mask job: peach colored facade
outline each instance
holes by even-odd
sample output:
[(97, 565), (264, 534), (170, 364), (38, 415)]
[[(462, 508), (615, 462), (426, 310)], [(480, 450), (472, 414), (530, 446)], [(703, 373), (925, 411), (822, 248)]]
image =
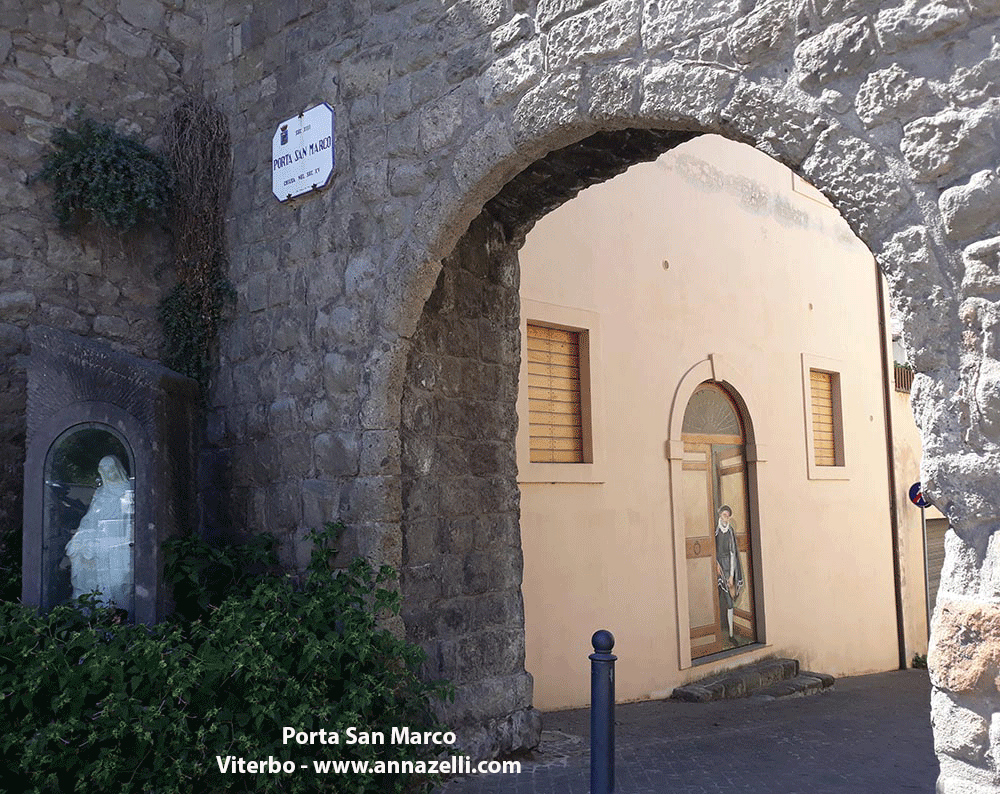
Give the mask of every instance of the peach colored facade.
[[(766, 655), (798, 657), (804, 667), (841, 675), (896, 669), (899, 663), (877, 274), (873, 257), (819, 193), (762, 153), (714, 136), (702, 136), (583, 193), (539, 221), (521, 250), (522, 340), (527, 321), (584, 331), (581, 357), (592, 454), (585, 463), (530, 463), (526, 352), (522, 350), (518, 451), (524, 579), (527, 669), (535, 678), (535, 705), (543, 710), (579, 706), (589, 703), (588, 639), (598, 627), (615, 633), (619, 700), (665, 697), (677, 685)], [(690, 556), (693, 514), (685, 500), (686, 452), (681, 426), (689, 398), (703, 381), (723, 383), (743, 412), (748, 506), (733, 519), (749, 527), (756, 644), (701, 658), (689, 627), (700, 596), (687, 578), (701, 564)], [(907, 465), (897, 477), (906, 654), (927, 650), (919, 511), (901, 501), (919, 458), (919, 436), (893, 394), (897, 454)], [(811, 419), (807, 413), (809, 369), (834, 372), (839, 379), (842, 457), (838, 466), (815, 466)]]

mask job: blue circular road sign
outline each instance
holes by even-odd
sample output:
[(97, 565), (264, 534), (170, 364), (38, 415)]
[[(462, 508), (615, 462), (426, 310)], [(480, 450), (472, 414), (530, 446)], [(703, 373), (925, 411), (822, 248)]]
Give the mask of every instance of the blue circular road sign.
[(912, 484), (909, 490), (909, 498), (912, 503), (919, 507), (924, 508), (930, 506), (931, 502), (922, 494), (921, 488), (921, 484), (919, 481)]

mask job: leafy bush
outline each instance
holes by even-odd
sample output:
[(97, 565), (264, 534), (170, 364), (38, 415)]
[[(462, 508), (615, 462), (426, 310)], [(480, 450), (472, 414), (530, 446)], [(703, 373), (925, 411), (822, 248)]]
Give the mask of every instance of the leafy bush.
[[(19, 792), (142, 792), (146, 794), (253, 791), (426, 792), (433, 782), (429, 777), (355, 772), (324, 775), (313, 770), (312, 760), (394, 761), (428, 759), (441, 750), (436, 746), (389, 744), (392, 727), (441, 731), (430, 709), (434, 699), (450, 694), (448, 686), (423, 682), (419, 675), (422, 652), (380, 626), (379, 617), (399, 612), (399, 594), (387, 587), (395, 573), (387, 567), (377, 572), (360, 558), (336, 575), (328, 567), (329, 544), (338, 527), (331, 525), (315, 536), (316, 548), (305, 583), (296, 589), (287, 576), (270, 576), (251, 582), (234, 578), (234, 592), (217, 606), (196, 597), (189, 604), (205, 605), (203, 620), (175, 621), (151, 628), (117, 623), (117, 616), (85, 597), (41, 615), (17, 604), (0, 604), (0, 787)], [(221, 774), (218, 757), (295, 763), (294, 773)], [(342, 743), (301, 746), (281, 741), (284, 725), (300, 731), (337, 731)], [(386, 733), (387, 744), (345, 744), (347, 727)], [(172, 566), (189, 584), (207, 571), (180, 560)]]
[(97, 217), (114, 230), (124, 231), (133, 227), (145, 216), (163, 216), (169, 203), (171, 187), (171, 172), (166, 159), (132, 138), (120, 135), (112, 128), (89, 119), (77, 121), (76, 129), (59, 128), (54, 133), (52, 142), (55, 149), (47, 154), (37, 178), (52, 184), (55, 213), (60, 225), (68, 229), (80, 222), (81, 216), (88, 213)]

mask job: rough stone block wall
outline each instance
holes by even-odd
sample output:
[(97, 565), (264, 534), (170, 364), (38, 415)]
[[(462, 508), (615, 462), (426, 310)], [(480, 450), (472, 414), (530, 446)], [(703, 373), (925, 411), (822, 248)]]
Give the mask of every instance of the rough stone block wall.
[[(305, 532), (340, 517), (353, 528), (344, 550), (399, 565), (399, 538), (378, 528), (399, 518), (399, 482), (381, 475), (399, 475), (398, 434), (383, 426), (362, 434), (359, 417), (365, 385), (363, 363), (373, 338), (376, 261), (384, 232), (375, 221), (379, 172), (362, 166), (340, 131), (360, 120), (347, 114), (339, 101), (338, 60), (357, 47), (356, 30), (363, 20), (361, 8), (349, 3), (220, 3), (206, 3), (207, 31), (200, 52), (208, 93), (229, 118), (234, 158), (233, 189), (227, 224), (232, 279), (237, 292), (234, 316), (222, 334), (219, 366), (212, 382), (203, 471), (206, 484), (225, 496), (224, 503), (210, 505), (208, 530), (224, 532), (265, 531), (276, 535), (283, 563), (299, 570), (309, 561)], [(271, 193), (270, 140), (280, 122), (324, 100), (336, 108), (335, 181), (329, 190), (281, 205)]]
[(182, 11), (179, 3), (156, 0), (101, 0), (37, 3), (6, 0), (0, 4), (0, 246), (0, 498), (0, 533), (20, 532), (25, 432), (27, 328), (47, 326), (107, 340), (121, 349), (155, 359), (161, 342), (155, 307), (169, 282), (169, 238), (161, 228), (146, 228), (122, 236), (93, 225), (73, 234), (59, 229), (51, 208), (51, 188), (28, 179), (39, 171), (54, 129), (68, 125), (77, 112), (155, 145), (164, 114), (183, 92), (183, 74), (192, 66), (187, 49), (200, 38), (201, 20)]
[(484, 213), (472, 225), (443, 265), (412, 342), (402, 401), (402, 590), (407, 637), (423, 646), (428, 655), (427, 675), (451, 680), (457, 687), (456, 701), (445, 714), (458, 729), (464, 750), (478, 757), (489, 757), (538, 744), (540, 717), (531, 707), (531, 678), (524, 670), (523, 605), (520, 588), (522, 573), (517, 472), (513, 441), (516, 433), (517, 366), (520, 358), (517, 250), (507, 242), (502, 226)]

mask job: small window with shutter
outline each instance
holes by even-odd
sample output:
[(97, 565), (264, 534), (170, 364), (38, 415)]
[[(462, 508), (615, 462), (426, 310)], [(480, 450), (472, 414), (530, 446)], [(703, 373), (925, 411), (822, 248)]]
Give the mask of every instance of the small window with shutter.
[(813, 458), (816, 466), (837, 466), (837, 436), (835, 416), (835, 395), (834, 382), (836, 377), (835, 373), (810, 369), (811, 406), (813, 433)]
[(845, 455), (844, 423), (842, 409), (842, 362), (809, 354), (802, 354), (802, 370), (805, 405), (808, 479), (851, 479), (850, 472), (846, 464)]
[(527, 326), (527, 373), (530, 451), (530, 463), (588, 463), (588, 428), (585, 422), (588, 412), (583, 402), (587, 335), (584, 331), (545, 326), (529, 322)]

